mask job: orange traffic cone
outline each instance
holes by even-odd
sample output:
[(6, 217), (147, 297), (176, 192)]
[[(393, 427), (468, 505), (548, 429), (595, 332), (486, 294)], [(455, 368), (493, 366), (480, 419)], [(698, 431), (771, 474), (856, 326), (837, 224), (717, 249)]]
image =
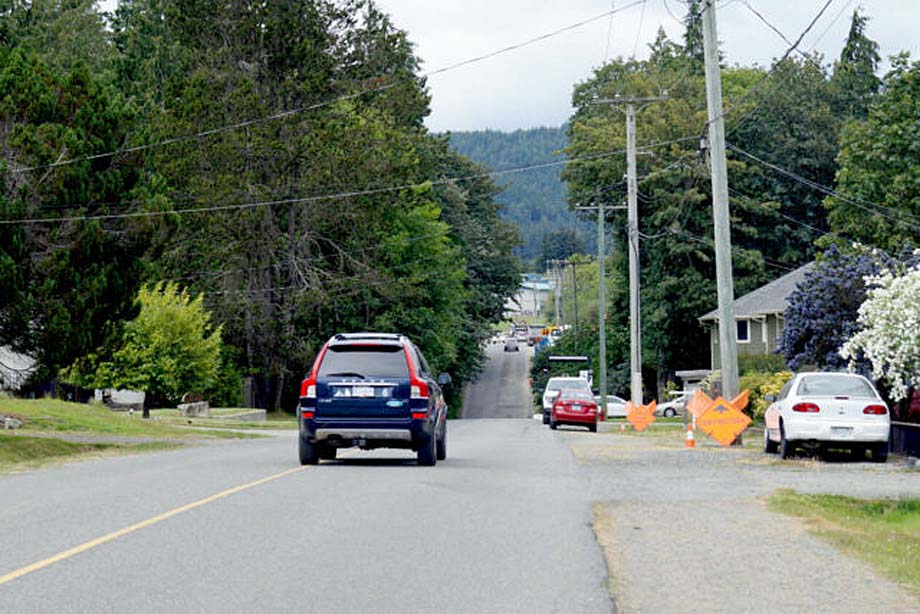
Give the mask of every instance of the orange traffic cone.
[(693, 428), (692, 424), (688, 424), (687, 429), (685, 443), (685, 448), (694, 448), (695, 444)]

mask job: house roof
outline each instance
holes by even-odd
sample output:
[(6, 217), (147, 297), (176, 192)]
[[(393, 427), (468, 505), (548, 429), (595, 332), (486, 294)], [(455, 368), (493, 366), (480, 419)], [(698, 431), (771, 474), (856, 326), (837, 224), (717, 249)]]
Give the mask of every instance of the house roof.
[[(787, 300), (798, 284), (804, 280), (805, 274), (813, 268), (813, 263), (807, 263), (801, 267), (735, 300), (733, 304), (736, 318), (741, 318), (771, 314), (780, 314), (784, 312), (787, 306)], [(700, 317), (700, 321), (718, 321), (718, 308)]]

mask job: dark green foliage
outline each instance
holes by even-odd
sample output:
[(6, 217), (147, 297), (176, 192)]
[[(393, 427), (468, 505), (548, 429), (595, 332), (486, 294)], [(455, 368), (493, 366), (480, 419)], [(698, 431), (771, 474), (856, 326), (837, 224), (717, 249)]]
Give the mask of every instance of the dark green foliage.
[(563, 227), (544, 235), (540, 258), (540, 270), (547, 268), (547, 261), (551, 259), (565, 259), (574, 254), (578, 254), (586, 252), (584, 238), (575, 229), (568, 227)]
[[(22, 169), (114, 149), (122, 143), (133, 116), (123, 103), (84, 66), (77, 64), (66, 73), (52, 68), (40, 58), (25, 51), (0, 49), (0, 140), (8, 145), (1, 165), (0, 217), (7, 219), (54, 217), (64, 213), (91, 215), (122, 211), (140, 172), (134, 163), (103, 158), (52, 168)], [(0, 341), (38, 358), (43, 368), (38, 377), (54, 376), (57, 369), (101, 345), (115, 329), (114, 322), (132, 315), (133, 292), (145, 271), (141, 258), (147, 242), (136, 224), (89, 221), (84, 223), (0, 225)]]
[[(70, 222), (47, 227), (0, 226), (0, 341), (39, 355), (47, 376), (97, 348), (111, 355), (123, 321), (132, 318), (131, 298), (141, 280), (171, 280), (203, 298), (226, 342), (220, 380), (210, 385), (213, 396), (233, 401), (235, 373), (254, 377), (262, 406), (292, 407), (299, 381), (322, 343), (335, 332), (358, 330), (400, 331), (413, 337), (436, 369), (450, 371), (458, 386), (476, 374), (481, 357), (479, 345), (517, 285), (518, 266), (510, 251), (519, 242), (513, 227), (500, 221), (490, 179), (431, 186), (431, 177), (482, 174), (483, 169), (449, 150), (443, 139), (428, 135), (423, 125), (429, 98), (410, 41), (371, 0), (213, 3), (202, 0), (127, 0), (119, 3), (110, 34), (96, 28), (107, 48), (91, 71), (58, 50), (91, 36), (101, 19), (86, 1), (33, 3), (43, 17), (33, 24), (26, 3), (14, 3), (0, 35), (14, 50), (0, 49), (0, 104), (12, 152), (3, 162), (2, 216), (9, 218), (133, 211), (184, 212), (123, 222)], [(134, 154), (20, 173), (8, 169), (170, 140)], [(64, 19), (84, 25), (38, 57), (32, 52)], [(222, 128), (204, 137), (177, 138), (211, 128)], [(245, 120), (255, 120), (241, 128), (224, 128)]]
[[(690, 137), (688, 141), (650, 149), (650, 155), (638, 155), (641, 251), (643, 367), (656, 371), (661, 384), (674, 370), (698, 368), (710, 362), (708, 338), (696, 319), (716, 306), (714, 258), (712, 243), (712, 209), (707, 159), (698, 152), (696, 138), (707, 123), (704, 76), (695, 70), (694, 50), (673, 44), (660, 32), (647, 61), (615, 60), (598, 69), (590, 80), (576, 86), (573, 100), (578, 108), (569, 125), (569, 157), (585, 156), (625, 146), (625, 124), (622, 108), (592, 104), (597, 97), (670, 95), (669, 99), (646, 107), (637, 115), (637, 143), (641, 151), (644, 144)], [(827, 75), (810, 61), (785, 60), (758, 89), (757, 95), (745, 98), (745, 93), (764, 76), (761, 70), (744, 68), (723, 69), (723, 87), (727, 108), (739, 102), (726, 120), (729, 140), (807, 176), (831, 182), (834, 172), (835, 140), (840, 124), (830, 113), (831, 96)], [(826, 224), (818, 194), (742, 159), (730, 159), (734, 293), (738, 297), (812, 258), (815, 250), (813, 243)], [(625, 157), (612, 156), (570, 165), (563, 174), (569, 185), (571, 203), (597, 199), (611, 206), (624, 200)], [(613, 264), (621, 273), (610, 286), (611, 322), (626, 324), (628, 293), (626, 282), (625, 211), (610, 215), (614, 236)], [(695, 40), (695, 32), (688, 32), (688, 42)]]
[(839, 117), (862, 119), (866, 117), (869, 105), (881, 87), (881, 81), (876, 75), (880, 57), (878, 53), (879, 46), (876, 42), (868, 38), (864, 31), (869, 18), (855, 10), (852, 17), (849, 33), (839, 59), (834, 66), (834, 73), (831, 82), (835, 97), (833, 107), (835, 115)]
[[(556, 232), (561, 228), (574, 228), (587, 249), (595, 249), (591, 225), (580, 224), (565, 204), (565, 185), (560, 178), (560, 165), (509, 175), (500, 179), (504, 189), (495, 199), (503, 205), (501, 213), (503, 219), (519, 226), (523, 243), (519, 252), (522, 259), (538, 271), (543, 269), (543, 243), (547, 235)], [(491, 130), (450, 133), (450, 144), (457, 151), (494, 170), (500, 170), (558, 161), (562, 158), (556, 154), (566, 146), (565, 129), (542, 127), (508, 133)]]
[(920, 124), (917, 120), (917, 111), (920, 107), (920, 62), (910, 62), (905, 54), (894, 58), (891, 71), (885, 76), (882, 91), (870, 108), (866, 120), (848, 123), (841, 136), (836, 189), (839, 195), (826, 198), (831, 229), (837, 234), (897, 253), (905, 246), (920, 247), (920, 185), (917, 180), (920, 163)]

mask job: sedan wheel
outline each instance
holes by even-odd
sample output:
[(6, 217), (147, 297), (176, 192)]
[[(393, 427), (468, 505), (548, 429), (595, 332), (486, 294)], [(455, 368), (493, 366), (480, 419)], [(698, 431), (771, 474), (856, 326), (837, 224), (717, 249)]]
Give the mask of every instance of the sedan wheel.
[(765, 425), (764, 432), (764, 452), (769, 454), (773, 454), (777, 453), (778, 449), (778, 444), (769, 439), (769, 431)]
[(786, 438), (784, 427), (780, 424), (780, 433), (779, 454), (781, 459), (789, 459), (795, 454), (795, 444)]
[(870, 448), (872, 462), (881, 463), (885, 463), (887, 460), (889, 452), (889, 442), (883, 442), (885, 443), (875, 444)]
[(557, 429), (557, 425), (555, 421), (551, 419), (549, 425), (552, 430), (556, 430)]
[(672, 417), (676, 416), (676, 411), (672, 408), (666, 408), (663, 413), (664, 417)]

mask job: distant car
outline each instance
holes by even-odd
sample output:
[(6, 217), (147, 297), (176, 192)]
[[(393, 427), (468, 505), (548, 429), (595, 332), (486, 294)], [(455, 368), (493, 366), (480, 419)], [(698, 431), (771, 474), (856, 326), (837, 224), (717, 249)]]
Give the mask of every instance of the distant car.
[(519, 351), (519, 347), (517, 339), (510, 337), (505, 340), (504, 345), (504, 351), (509, 352), (513, 351), (515, 352)]
[[(608, 418), (621, 417), (626, 417), (626, 400), (614, 395), (607, 395), (607, 400), (606, 415)], [(600, 403), (600, 399), (599, 396), (594, 398)]]
[(656, 405), (656, 415), (666, 417), (674, 417), (683, 414), (686, 408), (686, 404), (691, 397), (693, 393), (681, 391), (676, 391), (669, 393), (672, 397), (677, 397)]
[(782, 458), (790, 458), (800, 446), (814, 449), (829, 448), (847, 448), (856, 456), (863, 457), (868, 449), (874, 462), (886, 462), (889, 450), (890, 413), (887, 406), (869, 380), (856, 374), (811, 372), (797, 374), (787, 382), (777, 397), (766, 395), (766, 400), (772, 402), (765, 412), (764, 451), (768, 453), (779, 453)]
[(443, 372), (435, 378), (420, 350), (404, 335), (368, 332), (335, 335), (324, 345), (301, 386), (298, 414), (299, 434), (299, 460), (302, 465), (315, 465), (321, 460), (334, 460), (338, 449), (353, 447), (372, 449), (384, 447), (410, 449), (416, 452), (419, 465), (433, 465), (446, 458), (447, 408), (440, 387), (450, 384), (450, 376)]
[(567, 389), (561, 389), (557, 394), (552, 406), (549, 427), (554, 430), (560, 425), (574, 425), (587, 427), (590, 432), (597, 432), (597, 427), (599, 410), (591, 391)]
[(591, 390), (590, 385), (587, 380), (580, 377), (566, 377), (558, 376), (549, 378), (542, 397), (543, 413), (543, 424), (550, 424), (550, 415), (554, 401), (559, 391), (563, 389), (570, 389), (586, 391), (590, 394)]

